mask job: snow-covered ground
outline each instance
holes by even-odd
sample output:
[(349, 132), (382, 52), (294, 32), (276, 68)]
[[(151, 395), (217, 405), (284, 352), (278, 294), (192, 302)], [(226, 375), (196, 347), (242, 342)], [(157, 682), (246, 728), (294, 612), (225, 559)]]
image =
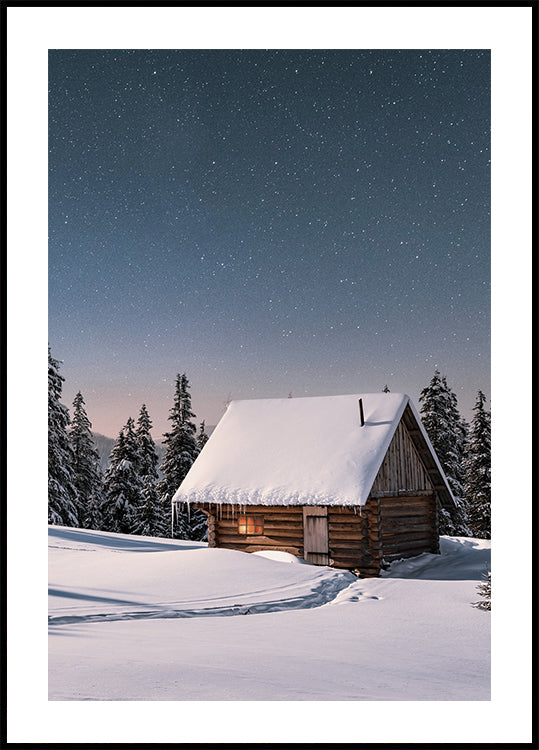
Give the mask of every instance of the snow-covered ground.
[(285, 553), (247, 553), (209, 548), (202, 544), (55, 527), (49, 527), (49, 701), (488, 701), (490, 697), (490, 614), (471, 606), (478, 598), (477, 585), (490, 562), (490, 541), (443, 537), (440, 556), (426, 554), (394, 565), (381, 579), (359, 579), (350, 573), (312, 565)]
[[(394, 565), (388, 577), (358, 580), (345, 573), (308, 565), (285, 555), (255, 555), (208, 549), (204, 545), (50, 527), (50, 608), (49, 657), (47, 665), (47, 568), (45, 535), (20, 530), (9, 538), (8, 623), (8, 740), (29, 743), (183, 743), (292, 742), (297, 743), (500, 742), (529, 741), (532, 710), (529, 649), (531, 608), (525, 583), (528, 567), (500, 566), (500, 554), (493, 559), (492, 700), (489, 696), (489, 613), (472, 607), (490, 543), (464, 539), (442, 539), (442, 556), (428, 556)], [(509, 534), (497, 548), (513, 558), (517, 549), (525, 562), (527, 546)]]

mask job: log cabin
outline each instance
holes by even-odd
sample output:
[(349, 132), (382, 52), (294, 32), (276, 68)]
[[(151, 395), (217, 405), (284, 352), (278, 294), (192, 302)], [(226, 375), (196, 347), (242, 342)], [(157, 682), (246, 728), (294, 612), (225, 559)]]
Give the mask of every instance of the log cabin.
[(202, 510), (208, 517), (208, 545), (244, 551), (278, 550), (296, 555), (311, 563), (352, 570), (359, 576), (376, 576), (393, 561), (427, 552), (439, 553), (438, 517), (441, 507), (450, 510), (456, 504), (446, 478), (415, 407), (406, 394), (380, 393), (320, 397), (232, 401), (172, 500), (174, 515), (183, 504)]

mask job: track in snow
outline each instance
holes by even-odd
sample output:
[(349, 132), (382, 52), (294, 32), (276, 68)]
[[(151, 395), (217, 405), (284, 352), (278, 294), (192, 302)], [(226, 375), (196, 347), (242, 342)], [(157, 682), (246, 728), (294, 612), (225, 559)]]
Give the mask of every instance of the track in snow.
[[(129, 601), (88, 595), (83, 597), (89, 601), (99, 601), (111, 605), (125, 604), (127, 607), (115, 612), (56, 615), (48, 616), (49, 627), (74, 624), (151, 619), (187, 618), (208, 616), (217, 617), (256, 614), (314, 608), (349, 601), (358, 601), (363, 598), (374, 599), (379, 597), (364, 597), (358, 589), (359, 581), (351, 582), (348, 575), (344, 574), (330, 581), (326, 579), (317, 584), (310, 593), (301, 596), (279, 597), (260, 602), (244, 603), (220, 603), (217, 599), (214, 606), (194, 607), (179, 603), (166, 603), (155, 605), (141, 604)], [(49, 595), (81, 598), (81, 594), (75, 594), (57, 589), (49, 589)], [(268, 595), (277, 591), (268, 590)]]

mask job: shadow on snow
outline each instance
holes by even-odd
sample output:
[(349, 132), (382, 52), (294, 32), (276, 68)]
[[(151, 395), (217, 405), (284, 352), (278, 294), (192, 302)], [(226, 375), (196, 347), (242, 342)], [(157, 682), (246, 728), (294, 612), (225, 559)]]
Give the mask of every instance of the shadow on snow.
[(85, 530), (51, 526), (49, 530), (49, 538), (67, 542), (84, 543), (102, 546), (112, 549), (146, 552), (188, 550), (207, 547), (207, 543), (179, 540), (170, 540), (166, 542), (160, 542), (156, 537), (145, 537), (115, 534), (90, 530)]

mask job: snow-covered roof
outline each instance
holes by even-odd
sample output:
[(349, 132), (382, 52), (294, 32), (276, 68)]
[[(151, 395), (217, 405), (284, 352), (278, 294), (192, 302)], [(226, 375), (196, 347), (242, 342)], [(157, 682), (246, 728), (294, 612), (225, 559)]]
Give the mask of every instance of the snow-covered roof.
[[(409, 404), (446, 486), (447, 482), (416, 411), (407, 395), (389, 392), (318, 397), (232, 401), (230, 405), (174, 496), (173, 501), (193, 503), (219, 503), (249, 505), (364, 505), (405, 408)], [(365, 424), (360, 426), (359, 398), (362, 402)]]

